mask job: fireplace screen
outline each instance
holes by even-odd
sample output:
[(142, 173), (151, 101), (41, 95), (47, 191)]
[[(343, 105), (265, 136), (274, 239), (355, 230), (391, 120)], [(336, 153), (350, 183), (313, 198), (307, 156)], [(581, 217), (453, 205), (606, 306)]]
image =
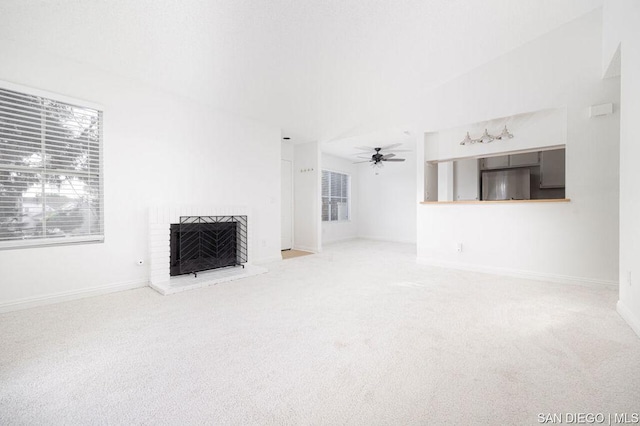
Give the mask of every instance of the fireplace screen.
[(179, 224), (171, 224), (170, 251), (170, 276), (195, 273), (202, 271), (224, 267), (242, 265), (248, 261), (247, 216), (182, 216)]

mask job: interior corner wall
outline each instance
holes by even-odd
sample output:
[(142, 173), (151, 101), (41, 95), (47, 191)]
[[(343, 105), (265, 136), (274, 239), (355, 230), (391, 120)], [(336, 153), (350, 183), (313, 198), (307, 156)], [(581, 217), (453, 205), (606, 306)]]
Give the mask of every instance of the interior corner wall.
[(293, 143), (284, 141), (281, 144), (281, 159), (293, 162), (294, 158), (294, 147)]
[[(423, 263), (566, 282), (618, 284), (618, 229), (619, 97), (620, 79), (602, 80), (601, 52), (602, 40), (602, 11), (598, 9), (464, 75), (430, 93), (420, 116), (426, 117), (425, 130), (435, 131), (522, 113), (557, 108), (566, 108), (566, 192), (571, 201), (564, 203), (528, 203), (469, 205), (418, 205), (418, 260)], [(613, 115), (589, 118), (589, 106), (609, 102), (615, 105)], [(459, 243), (463, 245), (462, 252), (456, 251)], [(630, 154), (629, 162), (638, 157)]]
[(351, 179), (350, 192), (350, 219), (347, 221), (322, 222), (322, 245), (356, 238), (358, 233), (358, 204), (359, 200), (358, 191), (358, 167), (349, 160), (324, 153), (321, 153), (321, 169), (337, 172), (349, 175)]
[(294, 249), (316, 252), (321, 251), (320, 202), (320, 151), (318, 142), (312, 142), (301, 144), (295, 144), (293, 148), (294, 154)]
[[(0, 311), (146, 285), (149, 279), (148, 260), (148, 210), (150, 206), (187, 205), (246, 206), (252, 213), (250, 220), (254, 237), (251, 261), (257, 262), (280, 258), (280, 130), (254, 121), (223, 113), (203, 105), (109, 73), (4, 40), (0, 40), (0, 79), (101, 104), (104, 108), (104, 143), (103, 150), (105, 243), (35, 248), (0, 251)], [(145, 265), (137, 266), (138, 259), (146, 260)]]
[(640, 180), (640, 169), (637, 165), (637, 161), (640, 156), (640, 147), (637, 136), (637, 119), (640, 115), (640, 28), (637, 21), (640, 16), (640, 2), (633, 0), (607, 0), (604, 5), (603, 54), (603, 66), (605, 70), (619, 44), (621, 48), (621, 70), (620, 165), (620, 221), (619, 272), (620, 278), (618, 312), (640, 336), (640, 266), (640, 203), (640, 192), (637, 187)]
[(369, 164), (358, 164), (358, 194), (359, 198), (358, 209), (358, 237), (363, 238), (395, 242), (416, 243), (416, 193), (417, 189), (416, 172), (417, 168), (416, 159), (416, 147), (414, 143), (408, 143), (400, 147), (411, 151), (401, 153), (406, 162), (389, 162), (379, 169), (372, 168)]

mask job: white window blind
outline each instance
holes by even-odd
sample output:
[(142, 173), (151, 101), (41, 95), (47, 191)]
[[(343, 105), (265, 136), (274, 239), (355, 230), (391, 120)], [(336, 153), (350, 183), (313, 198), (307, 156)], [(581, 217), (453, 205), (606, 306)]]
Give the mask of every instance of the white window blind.
[(102, 138), (102, 111), (75, 103), (64, 102), (40, 95), (35, 91), (17, 89), (12, 85), (0, 83), (0, 248), (103, 240), (103, 201), (101, 160)]
[(349, 205), (350, 203), (350, 175), (324, 170), (322, 172), (322, 221), (342, 221), (350, 219)]

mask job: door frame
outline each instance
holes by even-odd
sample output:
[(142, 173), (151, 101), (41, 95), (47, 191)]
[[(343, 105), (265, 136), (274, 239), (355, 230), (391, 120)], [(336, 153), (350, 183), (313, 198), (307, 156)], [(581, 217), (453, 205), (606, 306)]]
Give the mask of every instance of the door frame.
[[(294, 247), (294, 231), (295, 227), (294, 224), (295, 218), (294, 214), (295, 212), (294, 208), (295, 204), (295, 198), (294, 184), (295, 186), (294, 177), (294, 169), (292, 160), (285, 159), (281, 159), (281, 166), (282, 166), (282, 162), (286, 162), (290, 163), (290, 184), (291, 189), (290, 200), (291, 200), (290, 207), (290, 216), (291, 220), (290, 227), (290, 233), (291, 239), (290, 243), (291, 247), (287, 250), (292, 250)], [(281, 251), (286, 250), (282, 248), (282, 240), (281, 243)], [(282, 225), (282, 213), (281, 215), (281, 227)], [(281, 179), (282, 177), (282, 167), (281, 168)], [(281, 241), (282, 239), (282, 233), (281, 235)], [(282, 191), (282, 185), (281, 188)]]

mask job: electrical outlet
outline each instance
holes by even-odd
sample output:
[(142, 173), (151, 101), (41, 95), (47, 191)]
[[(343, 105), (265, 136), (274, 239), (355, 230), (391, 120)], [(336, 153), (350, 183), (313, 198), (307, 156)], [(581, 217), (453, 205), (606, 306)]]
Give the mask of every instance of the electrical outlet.
[(262, 239), (264, 240), (261, 241), (262, 247), (266, 247), (267, 243), (266, 240)]
[(459, 253), (463, 251), (463, 247), (462, 243), (457, 243), (457, 252)]

